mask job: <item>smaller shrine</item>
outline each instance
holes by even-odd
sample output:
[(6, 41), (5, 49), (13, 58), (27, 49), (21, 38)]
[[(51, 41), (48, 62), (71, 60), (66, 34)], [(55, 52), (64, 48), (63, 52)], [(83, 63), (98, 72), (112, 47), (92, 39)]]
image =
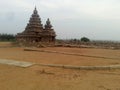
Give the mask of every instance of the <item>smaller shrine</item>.
[(40, 43), (49, 45), (53, 45), (55, 44), (55, 40), (56, 34), (53, 28), (52, 27), (51, 23), (49, 19), (49, 17), (47, 20), (45, 25), (43, 26), (42, 22), (41, 24), (41, 19), (38, 14), (38, 12), (36, 8), (35, 6), (35, 8), (32, 15), (31, 16), (29, 22), (26, 27), (24, 31), (20, 33), (19, 32), (16, 36), (17, 41), (21, 43), (26, 43), (24, 42), (29, 43), (34, 43), (32, 44), (37, 43), (37, 44)]

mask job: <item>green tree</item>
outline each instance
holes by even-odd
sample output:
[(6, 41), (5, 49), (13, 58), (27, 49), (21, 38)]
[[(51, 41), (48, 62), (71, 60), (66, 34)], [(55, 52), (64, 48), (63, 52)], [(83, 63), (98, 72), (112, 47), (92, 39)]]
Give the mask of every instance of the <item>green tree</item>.
[(89, 42), (90, 40), (90, 39), (86, 37), (82, 37), (81, 40), (83, 42)]
[(0, 34), (0, 41), (14, 41), (15, 39), (15, 35), (11, 34)]

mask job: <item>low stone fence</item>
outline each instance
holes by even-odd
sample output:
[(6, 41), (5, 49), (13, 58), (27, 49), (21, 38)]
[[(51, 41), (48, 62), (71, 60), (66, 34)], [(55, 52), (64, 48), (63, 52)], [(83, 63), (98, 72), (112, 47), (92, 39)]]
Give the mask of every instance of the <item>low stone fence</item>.
[(104, 66), (80, 66), (66, 65), (52, 64), (35, 64), (38, 65), (42, 66), (55, 67), (68, 69), (72, 69), (85, 70), (107, 70), (116, 69), (120, 69), (120, 65), (110, 65), (106, 66), (108, 65)]
[(100, 56), (86, 55), (81, 54), (77, 53), (73, 53), (63, 52), (54, 51), (46, 50), (39, 50), (37, 49), (27, 48), (23, 50), (26, 51), (34, 51), (41, 52), (52, 53), (56, 53), (60, 54), (69, 55), (80, 56), (87, 57), (96, 58), (109, 59), (115, 60), (120, 59), (120, 58), (113, 58)]
[(53, 64), (49, 64), (35, 63), (30, 62), (18, 61), (14, 60), (0, 59), (0, 64), (3, 64), (16, 66), (25, 68), (36, 65), (43, 66), (54, 67), (58, 68), (71, 69), (85, 70), (107, 70), (116, 69), (120, 69), (120, 65), (113, 65), (99, 66), (81, 66), (67, 65)]

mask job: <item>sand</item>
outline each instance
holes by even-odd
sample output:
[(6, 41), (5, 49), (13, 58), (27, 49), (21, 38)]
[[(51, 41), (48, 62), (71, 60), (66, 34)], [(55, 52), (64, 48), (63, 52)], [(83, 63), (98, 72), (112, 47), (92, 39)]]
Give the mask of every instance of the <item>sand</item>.
[[(119, 86), (120, 80), (120, 70), (100, 71), (102, 70), (96, 71), (91, 71), (77, 70), (73, 70), (56, 68), (44, 67), (36, 66), (28, 68), (22, 68), (11, 66), (4, 65), (0, 65), (0, 90), (120, 90), (120, 84)], [(44, 69), (44, 73), (43, 71)]]
[(99, 56), (101, 57), (102, 56), (110, 58), (114, 58), (112, 59), (105, 59), (101, 58), (87, 57), (82, 56), (66, 55), (54, 53), (39, 52), (33, 51), (34, 52), (24, 51), (24, 48), (14, 47), (8, 47), (6, 48), (0, 48), (0, 59), (7, 59), (23, 61), (29, 61), (35, 63), (52, 64), (57, 64), (74, 65), (82, 65), (86, 66), (97, 65), (111, 65), (111, 64), (113, 65), (120, 64), (120, 50), (115, 50), (99, 49), (92, 49), (76, 48), (65, 48), (61, 47), (57, 48), (58, 47), (54, 48), (40, 48), (42, 51), (42, 49), (45, 50), (49, 50), (65, 52), (74, 53), (82, 54), (84, 55)]
[[(9, 65), (0, 64), (0, 90), (120, 90), (120, 84), (119, 86), (120, 80), (120, 70), (81, 70), (69, 69), (57, 68), (42, 66), (35, 65), (31, 67), (25, 68), (18, 67)], [(4, 43), (0, 47), (0, 59), (5, 59), (9, 60), (9, 59), (13, 60), (22, 61), (33, 62), (37, 63), (52, 64), (74, 65), (78, 65), (81, 66), (86, 65), (84, 66), (111, 65), (116, 65), (120, 64), (120, 50), (99, 49), (95, 49), (77, 48), (68, 48), (58, 47), (44, 48), (40, 48), (40, 50), (48, 50), (64, 52), (75, 53), (94, 56), (102, 56), (111, 58), (115, 58), (113, 59), (106, 59), (100, 58), (86, 57), (70, 55), (57, 54), (53, 53), (39, 52), (33, 51), (35, 52), (24, 51), (24, 48), (16, 47), (9, 47), (9, 45)], [(5, 46), (5, 47), (2, 46), (6, 45)]]

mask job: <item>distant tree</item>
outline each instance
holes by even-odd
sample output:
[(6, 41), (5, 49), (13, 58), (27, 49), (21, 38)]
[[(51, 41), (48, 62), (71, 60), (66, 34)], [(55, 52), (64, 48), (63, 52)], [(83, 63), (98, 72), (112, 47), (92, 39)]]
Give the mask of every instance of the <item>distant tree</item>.
[(90, 40), (90, 39), (86, 37), (82, 37), (81, 40), (83, 42), (89, 42)]
[(0, 41), (14, 41), (15, 39), (15, 35), (11, 34), (0, 34)]

